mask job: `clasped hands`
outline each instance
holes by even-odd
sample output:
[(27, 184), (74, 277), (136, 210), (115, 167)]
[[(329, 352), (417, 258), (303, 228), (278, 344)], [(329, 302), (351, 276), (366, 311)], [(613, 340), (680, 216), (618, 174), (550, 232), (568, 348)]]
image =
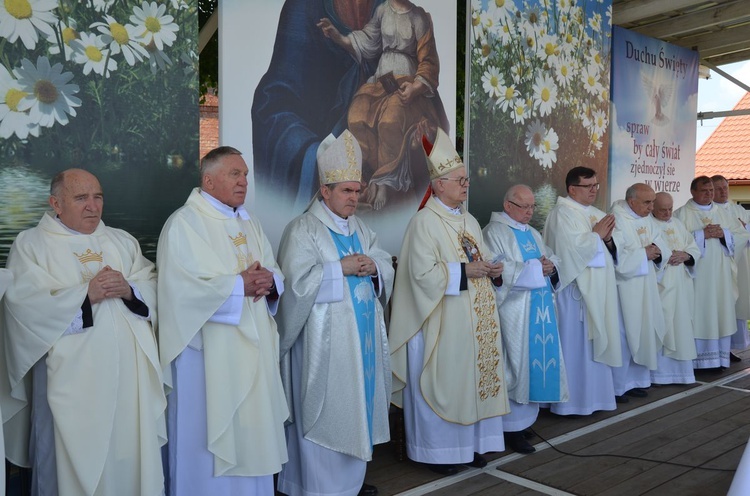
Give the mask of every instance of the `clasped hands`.
[(502, 275), (504, 266), (502, 262), (493, 263), (488, 261), (473, 261), (465, 264), (465, 271), (467, 278), (474, 278), (489, 277), (494, 279)]
[(704, 229), (704, 235), (705, 239), (715, 238), (719, 239), (724, 237), (724, 232), (720, 225), (716, 224), (708, 224)]
[(340, 260), (344, 276), (353, 275), (360, 277), (369, 276), (377, 275), (377, 267), (374, 261), (368, 256), (361, 254), (352, 254), (344, 257)]
[(113, 269), (107, 265), (94, 276), (89, 282), (87, 295), (91, 304), (96, 304), (108, 298), (121, 298), (129, 301), (133, 299), (133, 290), (121, 272)]
[(668, 265), (676, 266), (682, 264), (690, 259), (690, 255), (684, 251), (674, 250), (668, 261)]
[(610, 241), (612, 237), (612, 233), (615, 227), (615, 218), (613, 214), (607, 214), (601, 219), (593, 226), (592, 231), (599, 235), (602, 240), (606, 243)]
[(260, 262), (256, 261), (249, 267), (239, 274), (243, 280), (245, 297), (254, 296), (253, 301), (256, 302), (265, 296), (268, 296), (273, 290), (274, 284), (273, 272), (261, 266)]

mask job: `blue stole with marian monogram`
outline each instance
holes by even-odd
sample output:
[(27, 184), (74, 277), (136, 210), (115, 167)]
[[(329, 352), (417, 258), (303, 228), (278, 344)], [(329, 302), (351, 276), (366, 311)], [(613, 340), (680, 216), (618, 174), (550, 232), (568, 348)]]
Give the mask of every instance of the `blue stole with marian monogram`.
[[(376, 353), (374, 341), (375, 337), (375, 327), (376, 315), (374, 286), (370, 276), (361, 277), (354, 275), (346, 276), (359, 334), (363, 364), (365, 397), (369, 433), (372, 440), (372, 429), (375, 383)], [(329, 229), (340, 257), (363, 253), (356, 231), (348, 236), (337, 233)]]
[[(529, 401), (536, 402), (553, 402), (560, 401), (560, 361), (557, 325), (551, 286), (549, 278), (545, 278), (547, 285), (543, 288), (534, 289), (530, 291), (529, 340)], [(534, 258), (539, 259), (542, 255), (533, 237), (531, 230), (512, 229), (523, 257), (524, 262)]]

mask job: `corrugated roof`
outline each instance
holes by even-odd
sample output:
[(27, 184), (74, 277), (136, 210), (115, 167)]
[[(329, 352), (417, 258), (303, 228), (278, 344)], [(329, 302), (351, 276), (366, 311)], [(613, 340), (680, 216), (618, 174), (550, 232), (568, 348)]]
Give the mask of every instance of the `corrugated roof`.
[[(739, 115), (725, 118), (704, 143), (696, 154), (696, 176), (703, 175), (711, 176), (717, 174), (721, 174), (729, 180), (750, 180), (750, 115)], [(739, 100), (734, 110), (750, 108), (750, 91)]]

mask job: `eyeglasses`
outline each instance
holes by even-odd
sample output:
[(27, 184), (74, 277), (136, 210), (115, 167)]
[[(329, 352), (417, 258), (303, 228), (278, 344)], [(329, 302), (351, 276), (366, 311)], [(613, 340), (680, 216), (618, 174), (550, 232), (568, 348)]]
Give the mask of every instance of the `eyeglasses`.
[(590, 190), (591, 191), (595, 191), (600, 189), (600, 183), (595, 183), (591, 184), (578, 184), (570, 185), (574, 187), (586, 188)]
[(521, 205), (509, 200), (508, 201), (508, 202), (520, 209), (528, 211), (533, 211), (537, 206), (536, 204), (526, 205)]
[(457, 181), (461, 187), (466, 186), (470, 180), (469, 177), (465, 176), (464, 177), (454, 178), (440, 178), (440, 180)]

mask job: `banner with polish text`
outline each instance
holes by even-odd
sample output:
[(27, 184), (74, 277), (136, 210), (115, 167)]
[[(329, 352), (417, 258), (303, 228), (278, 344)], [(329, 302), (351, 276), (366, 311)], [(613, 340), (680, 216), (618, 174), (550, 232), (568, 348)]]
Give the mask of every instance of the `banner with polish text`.
[(672, 194), (675, 209), (682, 205), (691, 197), (689, 189), (695, 170), (695, 155), (699, 52), (680, 47), (615, 26), (613, 30), (612, 57), (612, 84), (610, 166), (609, 181), (611, 202), (623, 199), (627, 188), (634, 183), (647, 183), (657, 192), (663, 191)]

